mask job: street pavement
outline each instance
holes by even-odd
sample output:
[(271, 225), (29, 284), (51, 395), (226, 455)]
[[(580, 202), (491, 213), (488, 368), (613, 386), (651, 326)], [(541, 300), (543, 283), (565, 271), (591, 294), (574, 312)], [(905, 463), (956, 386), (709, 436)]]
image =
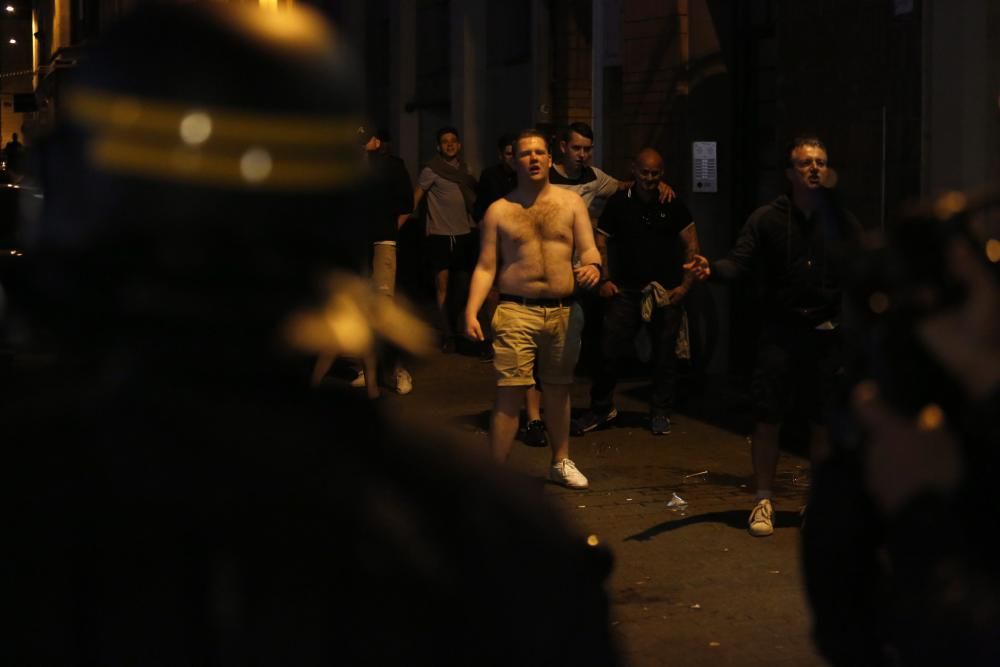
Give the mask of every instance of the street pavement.
[[(652, 436), (645, 424), (643, 381), (622, 382), (617, 397), (620, 423), (571, 440), (572, 458), (591, 481), (589, 491), (572, 491), (545, 481), (550, 451), (515, 443), (509, 465), (543, 483), (546, 492), (580, 530), (594, 535), (615, 554), (615, 566), (609, 585), (613, 623), (627, 664), (633, 667), (717, 665), (807, 667), (824, 664), (810, 643), (810, 618), (799, 566), (799, 514), (808, 490), (808, 465), (800, 456), (782, 454), (775, 493), (776, 531), (771, 537), (755, 538), (747, 534), (746, 523), (753, 499), (749, 445), (744, 435), (677, 412), (671, 435)], [(485, 448), (487, 422), (494, 391), (493, 367), (472, 356), (437, 353), (413, 365), (414, 391), (408, 396), (388, 396), (386, 405), (403, 419), (435, 424), (468, 448)], [(585, 384), (573, 387), (573, 408), (586, 407), (588, 400)], [(686, 508), (669, 507), (674, 493), (687, 503)]]

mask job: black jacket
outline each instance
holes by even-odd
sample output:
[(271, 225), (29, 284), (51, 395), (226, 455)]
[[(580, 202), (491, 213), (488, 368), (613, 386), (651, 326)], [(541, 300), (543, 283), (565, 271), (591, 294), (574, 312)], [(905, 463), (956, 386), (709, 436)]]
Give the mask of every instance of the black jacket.
[(782, 195), (770, 203), (755, 210), (744, 225), (730, 254), (712, 263), (712, 278), (729, 281), (740, 279), (754, 272), (759, 280), (765, 317), (782, 322), (816, 325), (826, 320), (837, 320), (840, 314), (841, 301), (842, 263), (845, 254), (860, 230), (858, 221), (830, 197), (826, 199), (827, 205), (817, 210), (811, 218), (806, 218), (787, 195)]

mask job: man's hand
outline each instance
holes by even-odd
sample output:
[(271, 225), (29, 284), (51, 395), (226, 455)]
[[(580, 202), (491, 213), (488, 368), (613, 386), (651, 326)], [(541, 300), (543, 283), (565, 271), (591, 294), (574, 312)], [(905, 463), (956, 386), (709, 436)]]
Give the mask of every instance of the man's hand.
[(609, 280), (600, 285), (599, 291), (599, 295), (604, 298), (610, 298), (618, 294), (619, 290), (617, 286)]
[(466, 313), (465, 320), (465, 328), (464, 335), (471, 340), (480, 342), (486, 340), (476, 314), (469, 315), (471, 314)]
[(658, 186), (659, 196), (659, 203), (671, 202), (676, 198), (676, 194), (672, 188), (666, 183), (661, 180)]
[(601, 272), (599, 268), (592, 264), (585, 264), (574, 269), (574, 275), (578, 284), (585, 289), (590, 289), (597, 285), (601, 277)]
[(932, 405), (924, 408), (915, 420), (908, 419), (894, 412), (879, 399), (876, 385), (871, 382), (863, 382), (854, 389), (852, 399), (854, 411), (866, 428), (869, 436), (865, 454), (865, 477), (868, 489), (877, 506), (885, 515), (890, 516), (904, 507), (912, 499), (924, 491), (953, 492), (964, 474), (964, 462), (959, 444), (947, 428), (940, 408)]
[(697, 280), (702, 281), (707, 280), (711, 274), (711, 268), (708, 260), (703, 256), (695, 254), (690, 262), (683, 264), (684, 270), (692, 274)]

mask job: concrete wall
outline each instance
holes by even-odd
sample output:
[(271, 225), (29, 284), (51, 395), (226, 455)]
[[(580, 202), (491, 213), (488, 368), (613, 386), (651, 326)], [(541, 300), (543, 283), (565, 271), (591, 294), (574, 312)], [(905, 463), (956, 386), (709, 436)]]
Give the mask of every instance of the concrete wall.
[(1000, 4), (992, 0), (929, 0), (925, 3), (926, 25), (924, 33), (924, 94), (922, 189), (927, 195), (952, 189), (971, 190), (1000, 187)]

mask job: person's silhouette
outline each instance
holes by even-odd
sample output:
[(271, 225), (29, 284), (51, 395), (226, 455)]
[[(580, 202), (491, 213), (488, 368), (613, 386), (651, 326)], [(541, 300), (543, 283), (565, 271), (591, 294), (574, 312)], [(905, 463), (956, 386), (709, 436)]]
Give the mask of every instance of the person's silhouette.
[[(616, 664), (603, 582), (611, 565), (606, 553), (570, 533), (538, 494), (501, 469), (386, 420), (376, 405), (350, 395), (314, 391), (308, 384), (309, 361), (322, 349), (357, 355), (379, 333), (405, 343), (393, 321), (370, 308), (366, 283), (350, 274), (367, 238), (353, 216), (353, 181), (358, 175), (356, 117), (362, 96), (344, 44), (315, 13), (289, 7), (275, 13), (222, 2), (145, 5), (108, 33), (66, 93), (64, 122), (43, 148), (46, 209), (30, 233), (29, 268), (10, 294), (22, 304), (32, 323), (51, 331), (57, 363), (42, 376), (23, 380), (4, 410), (7, 561), (1, 576), (7, 604), (18, 611), (0, 650), (3, 664), (181, 665), (204, 664), (309, 665), (313, 664), (506, 665), (577, 663)], [(540, 559), (561, 562), (559, 578), (536, 566)]]

